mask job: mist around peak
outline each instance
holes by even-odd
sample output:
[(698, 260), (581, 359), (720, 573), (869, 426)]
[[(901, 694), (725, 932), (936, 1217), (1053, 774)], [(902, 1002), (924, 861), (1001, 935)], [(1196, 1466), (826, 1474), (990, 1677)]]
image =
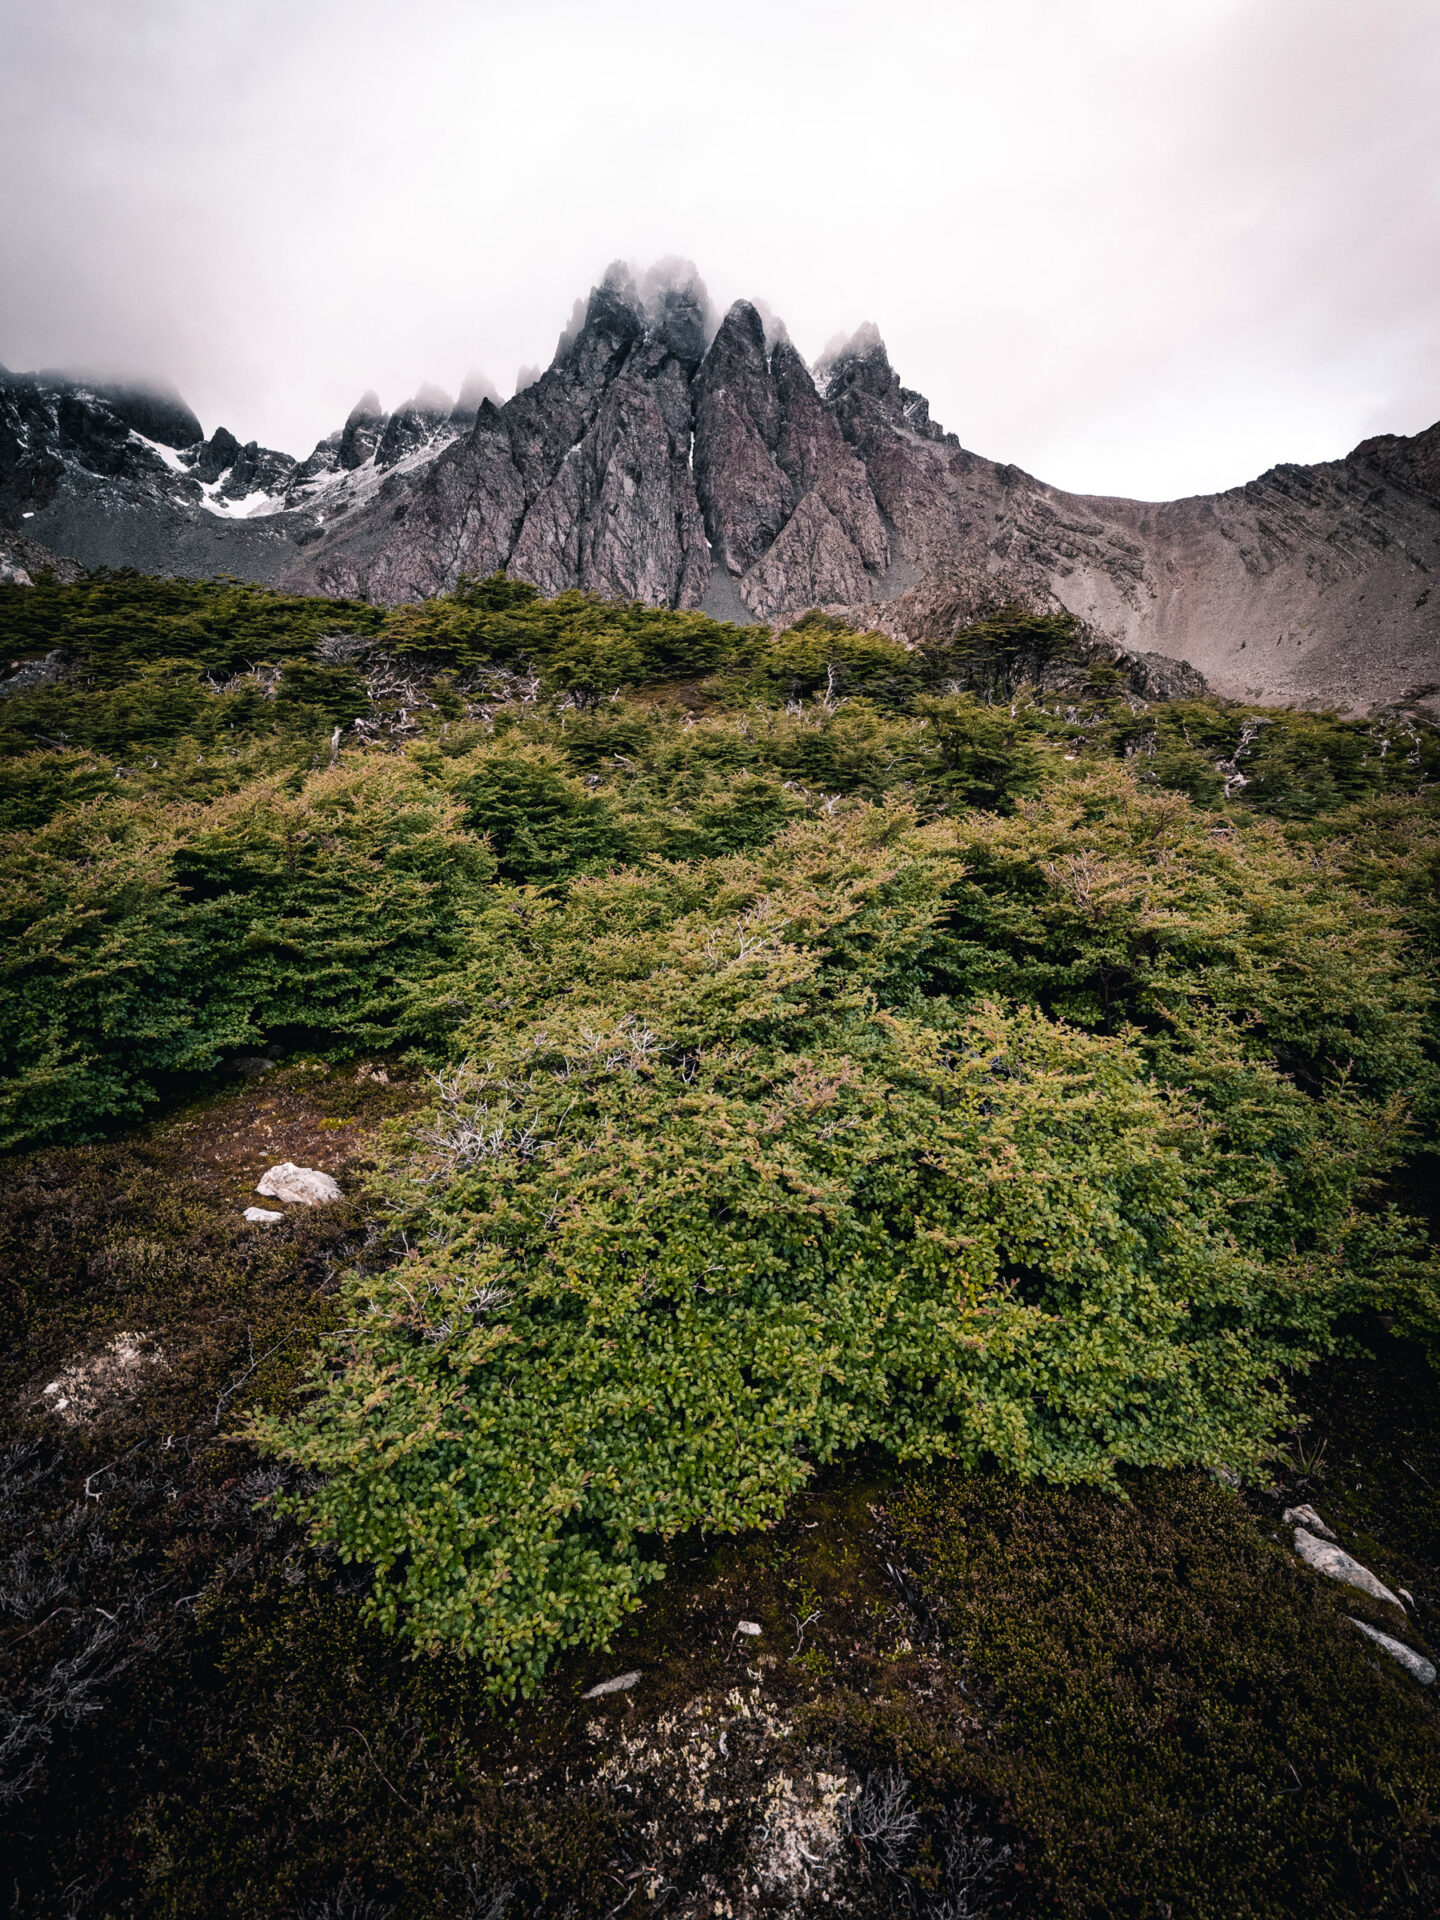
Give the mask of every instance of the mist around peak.
[(878, 327), (873, 321), (865, 320), (851, 333), (838, 332), (830, 338), (813, 364), (812, 373), (818, 386), (824, 386), (836, 369), (846, 362), (859, 359), (888, 358), (885, 344)]

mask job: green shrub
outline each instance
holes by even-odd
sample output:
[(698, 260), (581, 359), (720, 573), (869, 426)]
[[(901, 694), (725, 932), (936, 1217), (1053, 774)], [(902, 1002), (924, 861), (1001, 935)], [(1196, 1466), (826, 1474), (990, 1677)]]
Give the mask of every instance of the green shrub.
[(380, 1045), (428, 1030), (414, 1010), (417, 986), (454, 961), (464, 912), (493, 872), (493, 860), (461, 824), (459, 806), (400, 760), (317, 773), (294, 795), (268, 783), (202, 808), (165, 810), (136, 801), (94, 806), (0, 845), (0, 942), (0, 1144), (51, 1136), (92, 1137), (114, 1118), (141, 1112), (158, 1098), (168, 1077), (211, 1069), (227, 1050), (279, 1034)]
[[(954, 827), (917, 830), (905, 813), (859, 807), (791, 828), (755, 855), (578, 881), (563, 899), (496, 901), (451, 992), (476, 1009), (454, 1038), (478, 1062), (455, 1073), (428, 1124), (396, 1150), (385, 1191), (414, 1252), (398, 1272), (350, 1278), (345, 1346), (316, 1374), (311, 1405), (261, 1429), (265, 1441), (323, 1477), (304, 1509), (344, 1556), (374, 1564), (379, 1615), (426, 1645), (453, 1642), (484, 1659), (499, 1687), (532, 1687), (553, 1647), (603, 1640), (659, 1567), (662, 1541), (693, 1526), (728, 1530), (772, 1518), (817, 1462), (869, 1440), (906, 1459), (994, 1460), (1021, 1475), (1112, 1485), (1121, 1466), (1257, 1463), (1283, 1403), (1277, 1376), (1321, 1347), (1335, 1314), (1395, 1282), (1394, 1233), (1353, 1234), (1353, 1208), (1388, 1152), (1384, 1126), (1352, 1095), (1354, 1136), (1310, 1188), (1255, 1187), (1253, 1155), (1187, 1094), (1165, 1092), (1128, 1036), (1092, 1037), (1032, 1010), (941, 1000), (920, 990), (960, 871)], [(1248, 1088), (1300, 1100), (1259, 1060), (1247, 1063)]]

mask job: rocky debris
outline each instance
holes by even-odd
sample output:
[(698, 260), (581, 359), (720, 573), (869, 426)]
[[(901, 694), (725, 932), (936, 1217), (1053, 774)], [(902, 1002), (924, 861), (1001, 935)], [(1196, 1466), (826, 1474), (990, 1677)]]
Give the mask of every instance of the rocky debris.
[(639, 1670), (633, 1670), (599, 1683), (587, 1690), (581, 1697), (585, 1699), (593, 1699), (631, 1690), (639, 1683), (643, 1676)]
[(248, 1222), (254, 1224), (274, 1224), (284, 1219), (284, 1214), (280, 1211), (272, 1211), (255, 1206), (250, 1206), (243, 1210), (243, 1218)]
[[(0, 680), (0, 697), (29, 692), (43, 686), (56, 684), (62, 676), (64, 664), (64, 653), (56, 648), (40, 659), (14, 662), (8, 676)], [(15, 584), (29, 585), (29, 579), (20, 579)]]
[(131, 1400), (147, 1369), (164, 1364), (164, 1353), (151, 1334), (141, 1331), (123, 1331), (115, 1333), (97, 1355), (72, 1363), (41, 1390), (40, 1405), (68, 1425), (81, 1425), (115, 1406)]
[(1282, 1524), (1305, 1529), (1310, 1533), (1333, 1543), (1338, 1537), (1310, 1505), (1301, 1505), (1285, 1509), (1282, 1515)]
[(86, 570), (76, 561), (56, 552), (26, 534), (0, 530), (0, 584), (31, 585), (48, 576), (59, 584), (73, 584), (84, 578)]
[(749, 1620), (742, 1619), (738, 1623), (735, 1630), (736, 1634), (751, 1637), (757, 1637), (761, 1635), (763, 1630), (760, 1624)]
[(1429, 1660), (1401, 1642), (1368, 1623), (1353, 1616), (1347, 1616), (1357, 1629), (1382, 1648), (1423, 1686), (1434, 1684), (1437, 1669)]
[(321, 1205), (342, 1198), (341, 1190), (333, 1178), (322, 1171), (297, 1166), (289, 1161), (271, 1167), (262, 1177), (255, 1189), (258, 1194), (291, 1203), (309, 1206)]
[(1352, 1585), (1376, 1599), (1390, 1604), (1403, 1612), (1403, 1606), (1397, 1595), (1381, 1583), (1376, 1576), (1342, 1549), (1321, 1539), (1301, 1526), (1295, 1530), (1294, 1544), (1297, 1554), (1319, 1573)]

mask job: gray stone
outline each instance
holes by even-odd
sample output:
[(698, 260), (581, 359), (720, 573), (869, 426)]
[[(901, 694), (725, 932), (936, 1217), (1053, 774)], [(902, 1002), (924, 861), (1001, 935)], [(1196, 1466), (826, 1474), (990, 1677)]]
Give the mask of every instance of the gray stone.
[(1319, 1538), (1302, 1527), (1294, 1535), (1295, 1550), (1312, 1568), (1328, 1577), (1353, 1585), (1376, 1599), (1390, 1603), (1403, 1612), (1403, 1607), (1398, 1597), (1380, 1582), (1377, 1577), (1342, 1549)]
[(1295, 1527), (1302, 1527), (1311, 1533), (1331, 1542), (1336, 1541), (1336, 1535), (1311, 1506), (1302, 1505), (1297, 1507), (1286, 1509), (1282, 1516), (1283, 1523)]
[(244, 1210), (243, 1217), (246, 1221), (255, 1224), (272, 1224), (283, 1220), (284, 1216), (283, 1212), (267, 1210), (256, 1206), (250, 1206)]
[(1437, 1669), (1428, 1659), (1398, 1640), (1354, 1616), (1347, 1616), (1362, 1633), (1382, 1648), (1423, 1686), (1434, 1684)]
[(585, 1699), (593, 1699), (633, 1689), (643, 1677), (641, 1671), (633, 1670), (600, 1683), (585, 1692), (581, 1697)]
[(331, 1176), (319, 1170), (300, 1167), (289, 1161), (272, 1166), (262, 1177), (255, 1190), (260, 1195), (307, 1206), (324, 1204), (341, 1198), (341, 1189)]
[[(27, 692), (43, 686), (55, 684), (61, 677), (64, 663), (64, 654), (56, 648), (40, 659), (18, 662), (6, 679), (0, 680), (0, 697)], [(27, 586), (33, 584), (28, 574), (17, 567), (7, 576), (5, 572), (4, 554), (0, 552), (0, 582), (7, 578), (14, 584)]]

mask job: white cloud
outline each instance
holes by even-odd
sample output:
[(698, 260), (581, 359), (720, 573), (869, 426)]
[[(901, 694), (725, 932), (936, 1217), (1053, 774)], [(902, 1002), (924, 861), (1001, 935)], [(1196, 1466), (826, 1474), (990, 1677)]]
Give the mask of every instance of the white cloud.
[(688, 0), (408, 0), (231, 0), (223, 9), (181, 0), (33, 0), (8, 10), (0, 29), (0, 356), (10, 366), (101, 363), (168, 374), (206, 421), (303, 453), (372, 384), (392, 406), (432, 378), (454, 391), (466, 369), (546, 362), (575, 299), (615, 259), (694, 258), (719, 308), (738, 295), (762, 298), (806, 354), (873, 317), (902, 376), (968, 444), (1075, 488), (1160, 496), (1237, 482), (1279, 459), (1321, 459), (1380, 429), (1413, 431), (1440, 413), (1440, 57), (1432, 0), (850, 0), (733, 0), (723, 11)]

